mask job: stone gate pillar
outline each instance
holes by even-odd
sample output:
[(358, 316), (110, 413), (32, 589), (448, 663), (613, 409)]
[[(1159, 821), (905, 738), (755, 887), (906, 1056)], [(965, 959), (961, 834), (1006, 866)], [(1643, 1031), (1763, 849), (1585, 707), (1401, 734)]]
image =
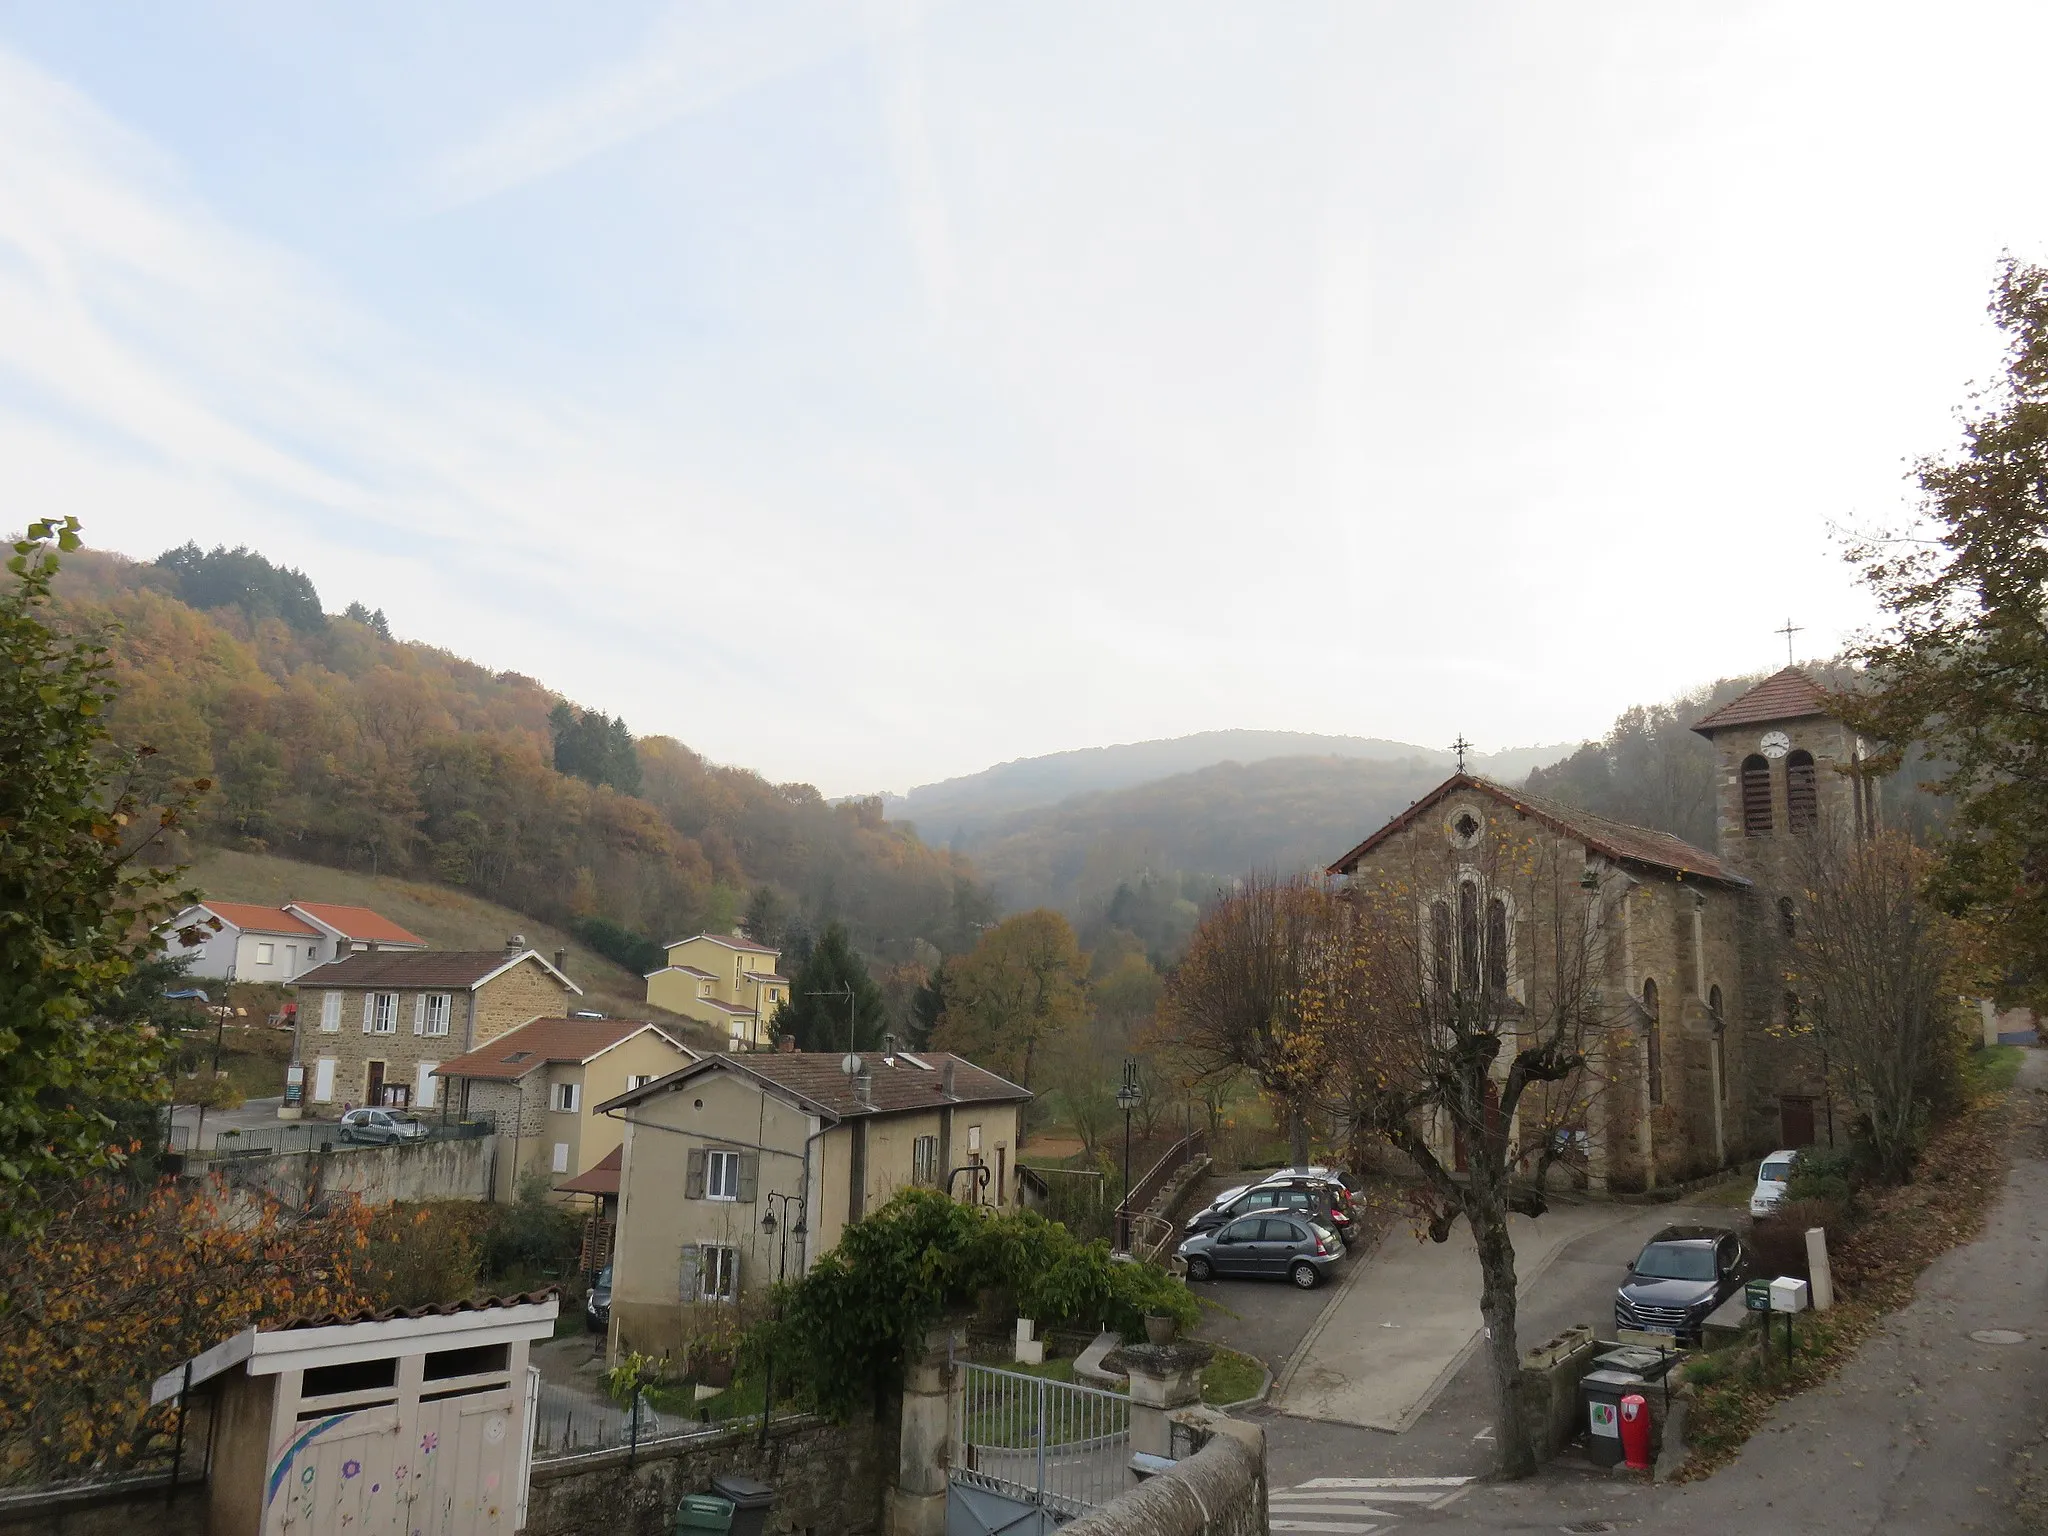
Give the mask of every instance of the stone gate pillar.
[(885, 1536), (943, 1536), (946, 1511), (949, 1443), (957, 1375), (950, 1362), (958, 1336), (955, 1327), (947, 1324), (927, 1331), (921, 1350), (907, 1365), (902, 1396), (899, 1462), (886, 1493)]
[(1181, 1341), (1166, 1345), (1126, 1345), (1104, 1363), (1127, 1373), (1131, 1403), (1131, 1451), (1172, 1456), (1171, 1413), (1201, 1402), (1201, 1372), (1214, 1356), (1214, 1346), (1197, 1341)]

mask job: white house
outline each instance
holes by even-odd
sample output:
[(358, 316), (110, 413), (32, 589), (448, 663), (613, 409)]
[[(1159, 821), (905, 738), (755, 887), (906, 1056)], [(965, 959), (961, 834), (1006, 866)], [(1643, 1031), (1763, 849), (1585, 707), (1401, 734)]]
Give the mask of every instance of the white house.
[[(290, 983), (309, 968), (346, 955), (371, 949), (416, 950), (427, 948), (425, 941), (368, 908), (320, 903), (292, 903), (280, 908), (258, 904), (209, 900), (182, 910), (165, 927), (172, 957), (194, 956), (189, 972), (192, 977), (234, 981)], [(187, 949), (173, 936), (187, 927), (208, 931), (203, 944)]]

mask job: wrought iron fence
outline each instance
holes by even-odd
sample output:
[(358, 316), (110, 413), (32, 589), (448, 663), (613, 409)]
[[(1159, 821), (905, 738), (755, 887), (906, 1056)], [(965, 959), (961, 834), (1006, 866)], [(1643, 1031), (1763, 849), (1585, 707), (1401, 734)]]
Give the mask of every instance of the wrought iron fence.
[(1130, 1400), (1123, 1395), (978, 1364), (963, 1363), (950, 1470), (953, 1480), (1029, 1502), (1063, 1520), (1103, 1506), (1128, 1486), (1127, 1456), (1130, 1438)]

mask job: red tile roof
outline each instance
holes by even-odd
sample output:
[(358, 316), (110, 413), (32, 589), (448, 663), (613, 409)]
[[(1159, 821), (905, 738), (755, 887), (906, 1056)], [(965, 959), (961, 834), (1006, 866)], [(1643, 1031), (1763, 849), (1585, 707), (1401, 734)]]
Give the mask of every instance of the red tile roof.
[(409, 1308), (361, 1309), (349, 1312), (333, 1312), (296, 1318), (275, 1328), (265, 1328), (260, 1331), (267, 1333), (349, 1324), (452, 1315), (538, 1304), (559, 1298), (559, 1290), (550, 1288), (510, 1296), (427, 1304)]
[[(556, 977), (560, 975), (542, 956), (531, 950), (510, 957), (501, 950), (484, 951), (382, 950), (354, 953), (315, 967), (294, 980), (294, 987), (366, 988), (371, 987), (468, 989), (520, 961), (533, 960)], [(561, 977), (567, 987), (580, 996), (581, 988)]]
[(285, 936), (324, 937), (318, 929), (280, 908), (258, 904), (207, 900), (199, 904), (203, 909), (216, 915), (223, 923), (243, 931)]
[(1458, 789), (1473, 789), (1584, 844), (1589, 850), (1623, 862), (1639, 864), (1734, 885), (1750, 883), (1713, 855), (1667, 833), (1633, 826), (1546, 799), (1530, 796), (1467, 773), (1456, 773), (1328, 867), (1329, 874), (1351, 874), (1366, 855)]
[(425, 941), (368, 907), (325, 903), (293, 902), (290, 906), (338, 931), (353, 941), (408, 944), (424, 947)]
[(613, 1149), (605, 1158), (583, 1173), (555, 1185), (557, 1192), (580, 1193), (616, 1196), (621, 1190), (623, 1146)]
[(552, 1062), (582, 1063), (648, 1029), (681, 1050), (681, 1045), (659, 1027), (642, 1020), (546, 1018), (529, 1022), (496, 1037), (475, 1050), (439, 1065), (436, 1075), (446, 1078), (517, 1080)]
[[(599, 1106), (601, 1112), (634, 1103), (712, 1071), (731, 1070), (787, 1092), (835, 1117), (908, 1112), (955, 1103), (1024, 1101), (1032, 1097), (1030, 1091), (960, 1057), (941, 1052), (861, 1053), (872, 1079), (870, 1102), (862, 1103), (842, 1068), (843, 1052), (758, 1052), (708, 1055), (692, 1065)], [(944, 1093), (945, 1063), (954, 1065), (954, 1089), (950, 1098)]]
[(1718, 729), (1740, 725), (1831, 715), (1835, 712), (1822, 689), (1798, 667), (1788, 666), (1695, 723), (1692, 729), (1706, 736)]

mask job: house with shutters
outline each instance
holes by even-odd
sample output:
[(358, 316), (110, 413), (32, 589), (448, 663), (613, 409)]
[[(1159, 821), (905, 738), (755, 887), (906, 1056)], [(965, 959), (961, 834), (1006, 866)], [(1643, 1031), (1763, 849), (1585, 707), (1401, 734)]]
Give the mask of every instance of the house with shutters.
[(956, 1198), (1010, 1210), (1019, 1199), (1016, 1153), (1029, 1091), (951, 1053), (893, 1051), (859, 1057), (852, 1075), (842, 1054), (785, 1051), (711, 1055), (599, 1105), (599, 1112), (623, 1124), (613, 1261), (610, 1352), (678, 1353), (695, 1307), (732, 1304), (766, 1290), (784, 1271), (794, 1277), (835, 1246), (846, 1228), (905, 1187), (944, 1189)]
[(335, 1115), (347, 1108), (374, 1105), (422, 1110), (439, 1108), (440, 1066), (533, 1019), (565, 1015), (582, 990), (563, 973), (560, 956), (552, 964), (516, 937), (501, 951), (365, 950), (326, 963), (298, 977), (294, 1057), (303, 1074), (304, 1108), (319, 1117)]
[(586, 1173), (621, 1146), (623, 1123), (597, 1113), (597, 1106), (685, 1066), (700, 1056), (654, 1023), (624, 1019), (543, 1018), (499, 1034), (479, 1048), (441, 1064), (434, 1073), (446, 1083), (451, 1107), (464, 1115), (489, 1115), (495, 1124), (496, 1147), (494, 1199), (515, 1199), (523, 1181), (536, 1176), (554, 1188), (562, 1179)]
[(790, 980), (776, 969), (780, 952), (739, 936), (703, 933), (665, 945), (666, 964), (645, 976), (647, 1003), (707, 1024), (732, 1051), (771, 1048), (773, 1018), (790, 996)]

